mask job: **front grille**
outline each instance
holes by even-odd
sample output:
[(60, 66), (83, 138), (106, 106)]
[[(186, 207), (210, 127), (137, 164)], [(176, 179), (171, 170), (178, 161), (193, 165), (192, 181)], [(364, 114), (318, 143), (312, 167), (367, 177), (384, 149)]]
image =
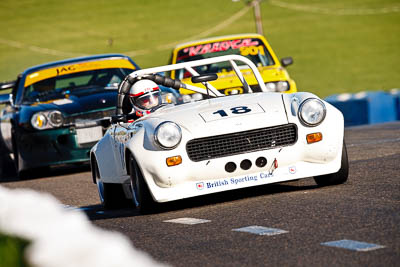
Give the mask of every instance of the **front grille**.
[(250, 85), (251, 90), (254, 92), (262, 92), (261, 87), (257, 84), (255, 85)]
[(240, 132), (190, 140), (187, 144), (186, 148), (189, 158), (193, 161), (199, 161), (227, 156), (261, 150), (269, 149), (277, 147), (288, 146), (294, 144), (297, 140), (297, 126), (294, 124), (288, 124), (286, 125), (257, 129), (248, 131)]

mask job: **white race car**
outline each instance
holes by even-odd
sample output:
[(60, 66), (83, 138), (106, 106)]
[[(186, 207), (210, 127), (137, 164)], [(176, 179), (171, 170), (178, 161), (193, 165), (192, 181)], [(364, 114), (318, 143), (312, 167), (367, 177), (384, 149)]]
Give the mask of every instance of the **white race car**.
[[(125, 201), (131, 201), (142, 212), (151, 211), (157, 203), (165, 202), (230, 190), (313, 177), (318, 185), (324, 186), (344, 183), (348, 176), (348, 162), (346, 148), (344, 141), (344, 122), (342, 113), (334, 107), (311, 93), (301, 92), (291, 94), (268, 92), (256, 67), (250, 60), (238, 55), (224, 56), (134, 71), (126, 77), (119, 87), (117, 115), (113, 117), (111, 126), (101, 140), (92, 148), (90, 153), (93, 182), (97, 184), (101, 201), (106, 208), (118, 207)], [(143, 78), (150, 79), (159, 84), (177, 89), (182, 88), (193, 90), (203, 96), (200, 100), (179, 105), (167, 104), (152, 113), (133, 122), (129, 122), (131, 108), (128, 99), (128, 91), (135, 82)], [(221, 94), (212, 84), (218, 82), (216, 74), (198, 75), (197, 68), (203, 65), (225, 62), (241, 82), (246, 93), (226, 96)], [(157, 75), (157, 73), (183, 69), (192, 74), (192, 84), (185, 84), (180, 81)], [(252, 72), (262, 91), (254, 94), (241, 72)]]

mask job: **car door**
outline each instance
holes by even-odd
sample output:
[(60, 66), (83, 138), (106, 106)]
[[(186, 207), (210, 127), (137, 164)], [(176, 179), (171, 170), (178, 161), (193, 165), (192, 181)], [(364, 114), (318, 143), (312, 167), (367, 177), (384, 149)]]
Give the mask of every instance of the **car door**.
[(117, 174), (119, 177), (126, 176), (127, 174), (125, 158), (125, 146), (126, 144), (129, 140), (129, 127), (128, 129), (129, 124), (124, 123), (120, 123), (113, 126), (114, 127), (113, 132), (113, 152), (116, 164), (115, 165), (116, 169), (115, 170)]

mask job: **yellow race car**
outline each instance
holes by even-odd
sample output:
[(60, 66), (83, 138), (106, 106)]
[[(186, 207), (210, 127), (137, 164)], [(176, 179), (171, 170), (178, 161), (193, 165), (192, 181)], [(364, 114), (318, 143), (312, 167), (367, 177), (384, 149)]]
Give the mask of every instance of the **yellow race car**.
[[(264, 36), (257, 34), (241, 34), (235, 35), (223, 36), (184, 43), (176, 46), (171, 55), (170, 64), (181, 63), (196, 60), (232, 54), (245, 56), (253, 62), (258, 68), (267, 87), (270, 91), (290, 93), (297, 92), (295, 81), (291, 79), (285, 67), (293, 63), (293, 59), (290, 57), (282, 58), (280, 62)], [(217, 73), (219, 79), (210, 84), (225, 95), (246, 93), (239, 79), (234, 73), (230, 64), (222, 63), (217, 63), (188, 70), (183, 69), (175, 71), (171, 71), (170, 76), (175, 79), (179, 79), (186, 83), (190, 83), (190, 78), (195, 75), (211, 73)], [(261, 91), (255, 78), (245, 65), (238, 65), (243, 75), (249, 83), (250, 87), (253, 92), (257, 92)], [(180, 91), (184, 96), (185, 102), (197, 99), (196, 93), (190, 90), (181, 88)]]

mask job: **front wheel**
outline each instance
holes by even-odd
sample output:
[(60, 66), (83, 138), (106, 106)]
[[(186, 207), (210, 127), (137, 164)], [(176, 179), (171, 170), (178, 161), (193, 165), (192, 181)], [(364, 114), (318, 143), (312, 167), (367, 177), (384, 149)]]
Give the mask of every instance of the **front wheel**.
[(136, 161), (131, 154), (129, 160), (130, 167), (131, 187), (132, 195), (132, 199), (133, 203), (138, 210), (142, 213), (149, 213), (155, 210), (156, 204), (153, 199), (146, 183), (144, 179), (141, 171)]
[(0, 181), (3, 177), (4, 179), (7, 175), (6, 172), (9, 167), (7, 163), (8, 155), (5, 148), (1, 143), (1, 140), (0, 142)]
[(19, 159), (20, 157), (18, 144), (16, 139), (16, 135), (14, 130), (12, 130), (13, 135), (12, 142), (14, 159), (14, 163), (16, 174), (18, 179), (23, 180), (33, 177), (34, 171), (35, 170), (23, 169), (25, 170), (20, 170), (21, 165), (20, 167)]
[(96, 163), (93, 164), (93, 165), (96, 182), (100, 199), (101, 202), (105, 209), (115, 209), (124, 206), (127, 200), (126, 200), (123, 189), (121, 184), (105, 183), (100, 179), (100, 177), (98, 167)]
[(344, 140), (343, 143), (341, 162), (341, 166), (338, 172), (330, 174), (313, 177), (318, 186), (325, 186), (341, 184), (346, 182), (348, 178), (349, 166), (346, 146)]

